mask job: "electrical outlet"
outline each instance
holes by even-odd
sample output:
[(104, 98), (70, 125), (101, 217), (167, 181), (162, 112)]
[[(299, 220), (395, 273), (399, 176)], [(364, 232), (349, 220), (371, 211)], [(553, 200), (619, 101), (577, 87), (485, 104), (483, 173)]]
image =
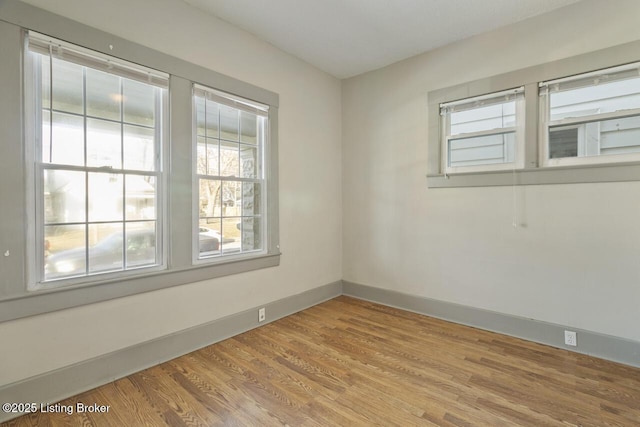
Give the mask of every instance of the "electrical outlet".
[(569, 346), (577, 346), (577, 333), (573, 331), (564, 330), (565, 338), (565, 344)]
[(264, 307), (259, 309), (259, 313), (258, 318), (259, 322), (261, 322), (265, 321), (266, 317), (265, 309)]

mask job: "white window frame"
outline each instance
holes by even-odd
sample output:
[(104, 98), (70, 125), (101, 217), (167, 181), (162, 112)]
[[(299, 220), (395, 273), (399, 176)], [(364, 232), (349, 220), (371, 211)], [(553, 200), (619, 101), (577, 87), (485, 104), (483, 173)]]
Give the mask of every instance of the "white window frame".
[[(269, 237), (267, 223), (269, 215), (267, 210), (268, 202), (268, 193), (267, 162), (269, 146), (269, 126), (270, 122), (269, 111), (269, 106), (237, 96), (220, 91), (203, 85), (193, 84), (193, 138), (192, 143), (193, 151), (193, 211), (192, 257), (194, 265), (213, 264), (252, 258), (266, 254), (269, 246)], [(219, 104), (254, 114), (265, 119), (265, 123), (262, 138), (257, 135), (258, 161), (259, 176), (255, 178), (229, 177), (218, 175), (198, 174), (197, 166), (198, 156), (197, 147), (198, 143), (196, 94), (201, 94), (205, 97)], [(224, 254), (220, 249), (218, 253), (201, 256), (199, 249), (199, 232), (200, 226), (199, 203), (199, 185), (200, 179), (205, 179), (246, 183), (256, 183), (261, 185), (260, 204), (260, 214), (253, 216), (261, 218), (261, 247), (255, 250)], [(221, 215), (221, 224), (224, 219)], [(218, 242), (223, 246), (223, 242)]]
[[(640, 79), (640, 62), (621, 66), (616, 66), (594, 71), (583, 73), (573, 76), (539, 82), (540, 130), (540, 157), (539, 161), (541, 166), (550, 168), (568, 166), (595, 165), (634, 162), (640, 161), (640, 153), (632, 153), (584, 156), (585, 157), (550, 158), (549, 135), (551, 127), (577, 127), (581, 130), (586, 126), (592, 124), (597, 125), (600, 121), (633, 117), (640, 117), (640, 108), (603, 113), (594, 112), (583, 116), (552, 120), (550, 116), (550, 94), (561, 86), (570, 86), (567, 90), (595, 85), (599, 79), (615, 74), (635, 73)], [(591, 85), (585, 82), (593, 82)], [(580, 150), (580, 139), (578, 145)]]
[[(30, 258), (27, 290), (34, 291), (86, 284), (108, 280), (120, 279), (162, 270), (167, 268), (166, 245), (166, 223), (164, 219), (166, 215), (165, 192), (166, 185), (165, 166), (168, 126), (168, 93), (169, 75), (149, 68), (140, 66), (51, 37), (30, 31), (25, 34), (25, 108), (27, 112), (25, 122), (27, 173), (34, 178), (28, 189), (28, 211), (35, 213), (30, 217), (33, 224), (31, 235), (29, 239), (29, 253), (34, 254)], [(35, 66), (33, 62), (38, 54), (45, 55), (92, 69), (149, 84), (162, 90), (161, 98), (155, 109), (159, 114), (155, 123), (155, 143), (154, 170), (150, 171), (129, 170), (123, 167), (114, 170), (110, 167), (61, 165), (42, 162), (41, 150), (42, 122), (40, 107), (39, 83), (35, 81)], [(155, 177), (156, 183), (155, 216), (155, 231), (156, 239), (154, 264), (127, 268), (123, 262), (123, 270), (89, 273), (75, 276), (45, 279), (45, 267), (46, 261), (44, 256), (45, 236), (44, 192), (43, 179), (45, 170), (59, 170), (89, 173), (110, 173), (121, 176), (123, 180), (128, 176), (139, 175)], [(108, 223), (122, 223), (123, 247), (123, 260), (125, 256), (127, 236), (126, 224), (131, 222), (124, 217), (120, 220)], [(84, 225), (86, 234), (90, 221), (86, 216), (84, 220), (76, 225)], [(85, 235), (85, 261), (88, 261), (88, 235)], [(91, 117), (85, 111), (77, 114), (85, 121)], [(85, 128), (84, 143), (85, 156), (87, 148), (87, 137)], [(87, 101), (87, 94), (83, 90), (83, 106)], [(89, 198), (88, 188), (85, 186), (85, 201)], [(125, 125), (121, 110), (120, 125)], [(48, 110), (53, 111), (51, 104)], [(126, 155), (122, 152), (122, 160)]]
[[(525, 135), (524, 131), (525, 117), (524, 86), (513, 89), (505, 90), (439, 104), (441, 123), (441, 151), (442, 162), (441, 167), (446, 175), (452, 174), (510, 170), (524, 168), (524, 153)], [(485, 136), (501, 135), (515, 132), (514, 161), (501, 163), (467, 166), (450, 166), (449, 151), (450, 141)], [(451, 127), (451, 114), (459, 109), (472, 110), (475, 106), (484, 107), (486, 102), (494, 102), (502, 98), (509, 101), (513, 100), (515, 104), (515, 114), (516, 122), (515, 126), (506, 127), (474, 132), (463, 133), (452, 135), (450, 131)]]

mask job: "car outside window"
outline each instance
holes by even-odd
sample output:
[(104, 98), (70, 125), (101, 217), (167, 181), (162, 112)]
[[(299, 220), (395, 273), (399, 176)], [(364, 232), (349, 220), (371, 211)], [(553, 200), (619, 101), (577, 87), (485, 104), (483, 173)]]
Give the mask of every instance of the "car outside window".
[(164, 75), (48, 37), (29, 32), (27, 62), (32, 116), (27, 118), (33, 123), (35, 177), (37, 262), (36, 287), (43, 285), (53, 286), (89, 280), (89, 276), (123, 272), (162, 265), (162, 141), (168, 79)]
[(195, 84), (194, 89), (195, 131), (195, 163), (194, 168), (197, 199), (197, 221), (194, 225), (200, 243), (194, 250), (196, 261), (225, 259), (231, 257), (245, 257), (264, 252), (266, 247), (266, 197), (265, 150), (267, 142), (268, 107)]

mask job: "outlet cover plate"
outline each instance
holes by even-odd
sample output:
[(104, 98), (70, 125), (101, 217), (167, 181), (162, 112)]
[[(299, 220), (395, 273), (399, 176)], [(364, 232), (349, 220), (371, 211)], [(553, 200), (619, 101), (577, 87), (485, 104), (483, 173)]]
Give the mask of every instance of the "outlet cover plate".
[(577, 336), (576, 332), (572, 331), (565, 330), (564, 332), (565, 336), (565, 344), (569, 346), (577, 346)]

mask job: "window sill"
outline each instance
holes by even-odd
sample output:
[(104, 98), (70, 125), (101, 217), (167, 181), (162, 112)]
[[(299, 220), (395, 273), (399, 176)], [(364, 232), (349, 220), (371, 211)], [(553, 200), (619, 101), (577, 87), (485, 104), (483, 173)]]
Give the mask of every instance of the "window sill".
[(589, 165), (554, 167), (500, 171), (465, 173), (449, 175), (427, 175), (428, 188), (484, 187), (489, 186), (539, 185), (585, 183), (640, 181), (640, 162), (630, 163), (600, 164)]
[(171, 287), (250, 271), (265, 268), (278, 266), (280, 262), (280, 253), (276, 253), (211, 265), (195, 265), (187, 268), (158, 271), (152, 273), (125, 278), (105, 280), (89, 284), (68, 286), (51, 289), (43, 289), (0, 300), (0, 322), (74, 307)]

